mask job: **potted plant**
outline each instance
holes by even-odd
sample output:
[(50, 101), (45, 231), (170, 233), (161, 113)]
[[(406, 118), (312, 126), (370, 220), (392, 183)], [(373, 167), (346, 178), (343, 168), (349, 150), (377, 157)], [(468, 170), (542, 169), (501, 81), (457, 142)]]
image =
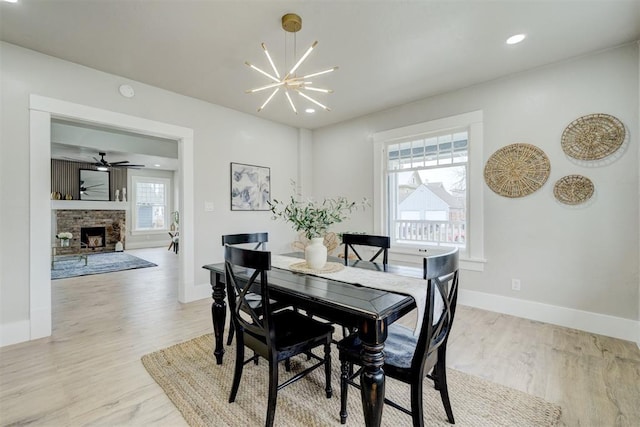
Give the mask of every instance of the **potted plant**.
[(56, 235), (56, 236), (61, 242), (61, 246), (65, 247), (69, 246), (70, 240), (73, 236), (72, 233), (68, 232), (61, 232)]
[(299, 194), (292, 195), (287, 202), (275, 199), (268, 202), (274, 219), (281, 219), (292, 224), (294, 229), (299, 232), (303, 232), (312, 243), (305, 248), (305, 259), (309, 268), (318, 270), (324, 267), (327, 257), (327, 249), (323, 244), (324, 236), (330, 226), (348, 219), (351, 213), (361, 207), (364, 209), (369, 204), (365, 198), (360, 202), (353, 202), (342, 196), (335, 198), (325, 198), (321, 203), (311, 199), (303, 200)]

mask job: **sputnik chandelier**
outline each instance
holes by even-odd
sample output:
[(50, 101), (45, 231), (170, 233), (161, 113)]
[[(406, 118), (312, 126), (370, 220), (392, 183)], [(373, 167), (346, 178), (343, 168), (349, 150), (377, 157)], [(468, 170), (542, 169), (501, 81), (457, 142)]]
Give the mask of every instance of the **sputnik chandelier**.
[[(246, 91), (246, 93), (255, 93), (272, 90), (265, 102), (258, 108), (258, 112), (264, 109), (279, 91), (283, 90), (290, 106), (297, 115), (297, 110), (290, 93), (296, 92), (299, 96), (330, 112), (330, 109), (309, 95), (308, 92), (332, 93), (332, 90), (313, 86), (313, 82), (307, 79), (323, 75), (335, 71), (339, 67), (335, 67), (321, 71), (308, 74), (299, 77), (296, 72), (319, 42), (315, 41), (297, 61), (293, 67), (282, 78), (265, 44), (261, 44), (262, 48), (275, 75), (269, 73), (246, 61), (245, 64), (271, 80), (270, 84)], [(282, 27), (286, 32), (293, 33), (294, 39), (294, 56), (293, 60), (295, 61), (295, 41), (296, 33), (302, 28), (302, 21), (301, 17), (292, 13), (282, 16)]]

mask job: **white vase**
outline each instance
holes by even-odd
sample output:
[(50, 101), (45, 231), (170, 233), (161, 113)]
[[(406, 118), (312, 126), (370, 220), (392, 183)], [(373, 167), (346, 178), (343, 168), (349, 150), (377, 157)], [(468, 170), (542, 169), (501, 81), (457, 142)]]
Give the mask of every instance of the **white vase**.
[(61, 247), (68, 247), (70, 246), (70, 242), (69, 239), (61, 239)]
[(317, 237), (315, 238), (311, 238), (311, 243), (305, 247), (305, 259), (308, 268), (318, 270), (322, 269), (325, 265), (327, 260), (327, 248), (323, 245), (324, 237)]

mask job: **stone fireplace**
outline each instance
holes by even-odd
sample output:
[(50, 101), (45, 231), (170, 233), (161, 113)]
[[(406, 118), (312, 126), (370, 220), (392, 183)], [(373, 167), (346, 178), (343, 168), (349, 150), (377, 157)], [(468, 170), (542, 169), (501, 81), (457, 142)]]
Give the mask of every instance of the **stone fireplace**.
[(80, 251), (84, 253), (95, 252), (111, 252), (115, 251), (115, 245), (119, 240), (125, 245), (125, 239), (126, 211), (122, 210), (87, 210), (72, 209), (68, 210), (54, 210), (55, 214), (56, 232), (71, 232), (73, 236), (70, 249), (62, 248), (58, 251), (59, 254), (70, 253), (77, 250), (81, 242), (86, 244)]

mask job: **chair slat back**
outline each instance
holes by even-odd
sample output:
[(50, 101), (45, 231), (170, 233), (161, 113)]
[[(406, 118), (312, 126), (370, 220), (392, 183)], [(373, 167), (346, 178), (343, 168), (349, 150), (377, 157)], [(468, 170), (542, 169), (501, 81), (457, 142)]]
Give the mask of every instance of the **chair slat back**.
[(262, 250), (266, 250), (266, 244), (268, 241), (268, 232), (261, 232), (259, 233), (246, 233), (238, 234), (222, 235), (222, 245), (228, 244), (229, 245), (235, 245), (253, 243), (257, 244), (252, 248), (255, 250), (261, 249)]
[[(225, 274), (230, 312), (237, 331), (246, 330), (256, 335), (263, 336), (270, 342), (271, 338), (269, 331), (270, 318), (269, 303), (269, 293), (267, 283), (267, 271), (271, 269), (271, 252), (265, 251), (259, 251), (239, 248), (226, 244), (225, 249)], [(247, 298), (247, 294), (258, 295), (250, 291), (254, 287), (259, 287), (263, 310), (260, 315)], [(247, 269), (247, 274), (251, 273), (249, 280), (239, 279), (235, 274), (243, 269)], [(249, 319), (242, 315), (242, 313), (249, 314)]]
[(364, 260), (353, 245), (376, 247), (380, 249), (367, 261), (374, 262), (382, 253), (383, 259), (383, 265), (388, 265), (388, 250), (390, 247), (390, 238), (387, 236), (383, 236), (360, 234), (352, 234), (345, 233), (341, 236), (345, 247), (344, 252), (345, 265), (348, 264), (348, 256), (349, 250), (352, 250), (359, 260)]
[[(459, 270), (459, 253), (457, 248), (450, 252), (443, 254), (425, 258), (424, 263), (424, 278), (428, 281), (427, 290), (427, 300), (420, 334), (412, 362), (412, 369), (424, 376), (432, 366), (426, 366), (427, 358), (436, 351), (444, 351), (452, 327), (456, 309), (458, 292)], [(434, 312), (437, 298), (441, 299), (443, 310), (439, 313)]]

